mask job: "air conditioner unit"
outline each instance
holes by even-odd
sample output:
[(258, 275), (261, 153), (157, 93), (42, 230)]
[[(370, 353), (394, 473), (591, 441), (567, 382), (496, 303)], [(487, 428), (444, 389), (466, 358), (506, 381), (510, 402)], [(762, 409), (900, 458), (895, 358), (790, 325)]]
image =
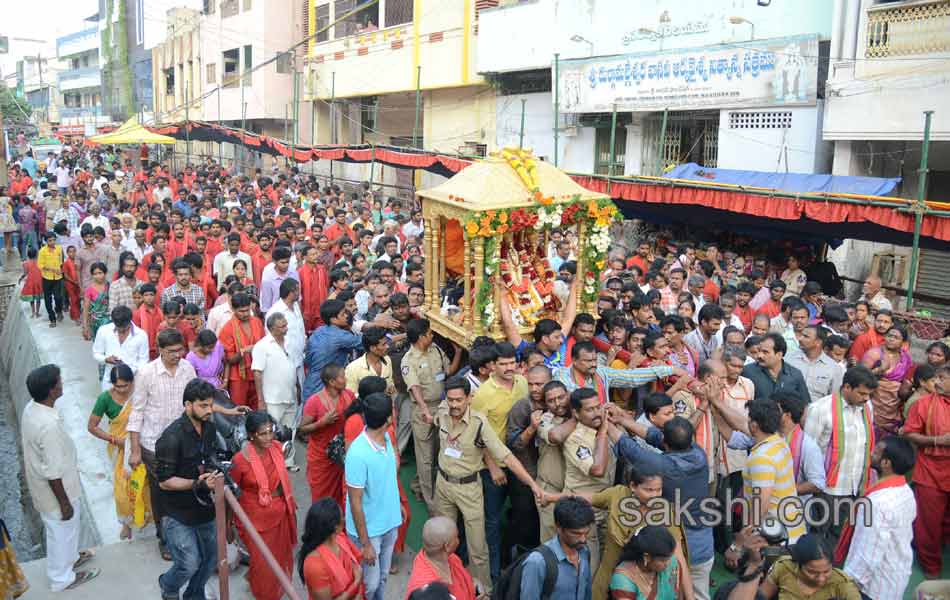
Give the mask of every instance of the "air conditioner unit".
[(575, 125), (567, 125), (562, 130), (564, 137), (575, 137), (578, 132), (578, 127)]

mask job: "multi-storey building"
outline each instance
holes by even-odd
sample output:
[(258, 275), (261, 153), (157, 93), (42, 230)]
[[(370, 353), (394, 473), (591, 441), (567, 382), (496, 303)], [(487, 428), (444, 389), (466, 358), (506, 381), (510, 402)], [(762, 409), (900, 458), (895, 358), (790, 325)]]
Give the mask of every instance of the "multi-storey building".
[(84, 20), (82, 28), (71, 34), (56, 39), (57, 56), (63, 65), (63, 70), (58, 73), (57, 80), (58, 91), (62, 98), (60, 113), (60, 125), (76, 129), (75, 133), (95, 133), (95, 128), (111, 121), (108, 115), (103, 113), (99, 52), (100, 40), (98, 24), (99, 18), (97, 14)]
[[(923, 195), (927, 200), (950, 201), (950, 112), (950, 80), (946, 75), (950, 56), (950, 0), (888, 2), (868, 0), (836, 0), (834, 7), (823, 136), (834, 144), (833, 174), (891, 177), (902, 178), (894, 194), (906, 198), (916, 198), (925, 118), (924, 111), (932, 110), (927, 182)], [(882, 276), (886, 284), (905, 290), (910, 273), (911, 247), (849, 240), (831, 254), (842, 274), (858, 281), (867, 275), (868, 264)], [(947, 316), (950, 302), (950, 253), (925, 246), (921, 251), (916, 285), (918, 296), (914, 306)]]

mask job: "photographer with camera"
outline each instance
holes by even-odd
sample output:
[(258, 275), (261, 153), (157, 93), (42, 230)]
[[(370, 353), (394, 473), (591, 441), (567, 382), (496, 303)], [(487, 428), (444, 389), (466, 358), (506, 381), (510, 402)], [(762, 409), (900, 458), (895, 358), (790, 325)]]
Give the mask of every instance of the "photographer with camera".
[(184, 414), (164, 430), (155, 445), (156, 472), (164, 515), (162, 522), (167, 545), (171, 552), (173, 561), (172, 567), (158, 578), (164, 600), (179, 599), (179, 589), (187, 583), (183, 600), (203, 599), (205, 584), (214, 570), (217, 558), (215, 513), (210, 491), (222, 474), (208, 465), (217, 464), (214, 455), (216, 431), (212, 418), (215, 387), (198, 377), (186, 383), (183, 393)]
[(726, 583), (717, 590), (714, 600), (770, 600), (774, 598), (824, 598), (840, 600), (862, 600), (862, 596), (854, 582), (840, 570), (832, 567), (832, 553), (820, 536), (813, 534), (803, 535), (797, 543), (788, 547), (790, 556), (781, 556), (768, 570), (764, 550), (768, 545), (767, 540), (750, 525), (737, 534), (736, 542), (741, 548), (736, 581)]

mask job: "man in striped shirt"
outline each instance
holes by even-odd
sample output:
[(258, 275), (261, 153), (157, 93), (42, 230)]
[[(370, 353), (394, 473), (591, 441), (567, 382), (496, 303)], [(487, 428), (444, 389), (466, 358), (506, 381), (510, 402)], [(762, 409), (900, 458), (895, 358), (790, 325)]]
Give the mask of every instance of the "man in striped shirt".
[(753, 525), (760, 525), (766, 517), (778, 518), (787, 528), (789, 543), (793, 543), (806, 533), (802, 508), (797, 496), (792, 456), (787, 444), (778, 431), (781, 420), (781, 410), (775, 402), (770, 400), (754, 400), (748, 404), (749, 430), (756, 442), (751, 450), (743, 472), (743, 495), (749, 504), (746, 508), (752, 511), (749, 520)]

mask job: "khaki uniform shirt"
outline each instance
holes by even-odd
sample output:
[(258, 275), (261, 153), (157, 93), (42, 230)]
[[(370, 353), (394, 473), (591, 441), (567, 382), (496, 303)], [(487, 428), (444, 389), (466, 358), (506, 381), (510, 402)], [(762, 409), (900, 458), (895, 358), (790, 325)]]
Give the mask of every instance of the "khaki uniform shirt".
[(603, 476), (594, 478), (589, 474), (594, 462), (597, 430), (579, 423), (564, 444), (563, 451), (566, 467), (565, 472), (564, 491), (593, 494), (603, 490), (612, 485), (616, 469), (616, 458), (612, 450), (608, 448), (608, 464)]
[(425, 352), (421, 352), (416, 346), (411, 347), (404, 357), (401, 363), (401, 372), (408, 390), (417, 385), (421, 387), (424, 400), (430, 409), (435, 409), (443, 399), (445, 382), (451, 363), (448, 358), (437, 345), (432, 344)]
[(564, 456), (560, 447), (549, 442), (550, 431), (564, 422), (564, 418), (556, 416), (549, 412), (544, 412), (536, 437), (539, 454), (537, 469), (537, 477), (538, 481), (559, 492), (564, 489), (565, 469)]
[(494, 432), (485, 416), (469, 408), (459, 421), (455, 422), (450, 415), (447, 403), (441, 403), (435, 417), (435, 424), (438, 428), (439, 442), (438, 467), (451, 477), (464, 477), (480, 471), (485, 468), (483, 452), (486, 449), (499, 466), (507, 459), (511, 452), (501, 441)]

